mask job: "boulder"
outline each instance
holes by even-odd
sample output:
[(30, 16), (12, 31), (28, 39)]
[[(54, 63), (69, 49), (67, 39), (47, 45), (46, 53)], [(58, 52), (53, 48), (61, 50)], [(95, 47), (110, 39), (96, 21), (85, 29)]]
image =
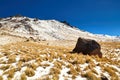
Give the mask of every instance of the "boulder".
[(0, 29), (2, 27), (2, 23), (0, 23)]
[(100, 50), (101, 50), (101, 46), (98, 44), (100, 43), (98, 43), (94, 40), (81, 38), (78, 38), (78, 40), (75, 47), (72, 52), (73, 53), (83, 53), (85, 55), (97, 55), (101, 58), (102, 58), (102, 54)]
[(108, 78), (104, 76), (103, 77), (102, 75), (101, 80), (108, 80)]

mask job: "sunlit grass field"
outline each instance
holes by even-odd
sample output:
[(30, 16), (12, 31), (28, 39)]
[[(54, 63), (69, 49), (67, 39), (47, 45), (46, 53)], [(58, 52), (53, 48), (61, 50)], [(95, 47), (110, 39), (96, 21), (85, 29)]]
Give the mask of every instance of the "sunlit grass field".
[(8, 44), (4, 45), (0, 47), (0, 80), (102, 80), (105, 78), (107, 78), (109, 80), (120, 80), (120, 43), (118, 42), (100, 42), (102, 48), (103, 58), (99, 58), (98, 56), (92, 56), (80, 54), (74, 53), (76, 54), (72, 54), (69, 52), (71, 52), (75, 45), (68, 41), (57, 42), (57, 46), (55, 41), (51, 43), (43, 41), (39, 42), (27, 41), (29, 42), (20, 42)]

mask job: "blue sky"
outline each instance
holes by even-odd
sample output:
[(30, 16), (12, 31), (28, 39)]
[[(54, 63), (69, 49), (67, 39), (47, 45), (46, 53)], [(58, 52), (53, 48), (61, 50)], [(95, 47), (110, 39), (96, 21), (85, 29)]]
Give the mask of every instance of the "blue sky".
[(120, 37), (120, 0), (0, 0), (0, 17), (5, 17), (12, 16), (17, 14), (21, 14), (21, 15), (35, 18), (44, 19), (54, 19), (58, 20), (63, 21), (65, 20), (71, 24), (71, 25), (76, 26), (81, 29), (84, 30), (94, 33), (101, 34), (115, 35), (119, 35)]

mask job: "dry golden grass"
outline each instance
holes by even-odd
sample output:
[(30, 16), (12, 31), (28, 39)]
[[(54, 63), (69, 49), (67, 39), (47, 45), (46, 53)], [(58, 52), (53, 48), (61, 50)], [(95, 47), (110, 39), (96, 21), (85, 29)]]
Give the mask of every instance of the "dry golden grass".
[(16, 70), (17, 69), (13, 68), (9, 70), (4, 72), (4, 74), (8, 74), (8, 78), (13, 78), (14, 74)]
[(47, 67), (51, 65), (49, 64), (42, 64), (39, 66), (43, 67)]
[(85, 75), (84, 73), (84, 77), (87, 77), (88, 80), (101, 80), (101, 78), (96, 76), (92, 71), (88, 71)]
[(94, 74), (99, 75), (97, 71), (95, 69), (91, 69), (91, 70)]
[[(99, 58), (98, 56), (92, 56), (80, 54), (74, 53), (76, 54), (71, 54), (70, 52), (73, 47), (54, 46), (45, 45), (41, 43), (40, 44), (35, 42), (18, 42), (20, 43), (15, 43), (9, 44), (2, 46), (2, 49), (4, 49), (0, 52), (4, 53), (4, 57), (5, 55), (8, 59), (8, 61), (7, 63), (4, 61), (0, 61), (1, 64), (7, 64), (6, 66), (1, 66), (0, 68), (2, 71), (3, 69), (5, 73), (3, 74), (8, 74), (10, 79), (11, 78), (12, 78), (14, 74), (15, 71), (21, 71), (21, 68), (25, 66), (27, 68), (25, 71), (25, 75), (24, 72), (21, 76), (21, 80), (27, 80), (27, 77), (25, 76), (31, 77), (35, 75), (35, 71), (38, 66), (46, 68), (47, 67), (51, 65), (49, 64), (42, 64), (43, 61), (48, 61), (53, 63), (54, 65), (54, 67), (50, 69), (50, 73), (47, 75), (53, 75), (52, 80), (57, 80), (59, 79), (59, 75), (63, 65), (64, 66), (65, 66), (71, 70), (67, 72), (69, 73), (68, 74), (72, 75), (72, 79), (75, 79), (77, 75), (80, 75), (85, 77), (91, 80), (101, 80), (100, 77), (97, 77), (98, 73), (97, 72), (94, 68), (97, 66), (99, 66), (101, 67), (101, 71), (107, 71), (110, 75), (112, 77), (111, 79), (115, 80), (119, 80), (119, 76), (114, 72), (119, 72), (114, 68), (110, 67), (106, 67), (104, 66), (106, 63), (110, 65), (113, 65), (120, 66), (120, 60), (114, 60), (113, 62), (112, 58), (117, 58), (117, 56), (115, 56), (111, 53), (108, 51), (111, 49), (120, 48), (120, 45), (117, 43), (105, 43), (101, 42), (102, 47), (106, 47), (108, 48), (106, 51), (106, 48), (101, 48), (107, 52), (105, 53), (103, 53), (103, 58)], [(16, 56), (20, 55), (20, 59), (17, 63), (16, 69), (14, 70), (13, 71), (10, 67), (10, 63), (11, 64), (16, 62)], [(80, 65), (86, 64), (85, 63), (89, 65), (85, 67), (83, 71), (82, 70), (80, 67)], [(29, 62), (33, 60), (35, 61), (31, 63)], [(0, 58), (3, 57), (1, 54)], [(99, 63), (97, 63), (93, 62), (95, 61)], [(89, 71), (86, 73), (84, 72)], [(12, 53), (11, 51), (12, 49)], [(66, 75), (65, 77), (67, 77)], [(48, 79), (49, 80), (49, 76)], [(11, 72), (13, 73), (10, 73)], [(102, 76), (102, 73), (101, 74)]]
[(116, 73), (114, 69), (108, 66), (104, 67), (104, 70), (108, 72), (110, 75), (111, 77), (112, 75), (111, 80), (119, 80), (119, 77)]
[(4, 65), (0, 67), (1, 70), (5, 70), (9, 69), (10, 65), (5, 65), (4, 67)]
[(43, 76), (35, 80), (51, 80), (53, 79), (49, 78), (49, 75), (44, 75), (46, 76)]
[(50, 75), (53, 74), (59, 75), (60, 73), (60, 71), (61, 69), (54, 67), (55, 68), (51, 68), (50, 71)]
[(0, 58), (5, 56), (1, 54), (0, 53)]
[(100, 42), (101, 45), (106, 46), (108, 47), (106, 48), (120, 48), (120, 42)]
[(59, 78), (58, 74), (53, 74), (52, 80), (59, 80)]
[(35, 75), (35, 73), (33, 69), (31, 68), (26, 67), (28, 68), (25, 70), (25, 74), (29, 77), (31, 77)]
[(77, 70), (72, 66), (70, 68), (70, 72), (68, 72), (74, 76), (77, 76), (78, 74)]
[(56, 61), (54, 62), (54, 66), (60, 69), (62, 69), (62, 64), (60, 62)]
[(27, 80), (26, 74), (24, 73), (22, 73), (20, 79), (23, 80)]
[(9, 56), (8, 57), (8, 64), (13, 63), (17, 62), (16, 61), (16, 55), (11, 55)]
[(0, 80), (3, 80), (3, 78), (4, 77), (0, 76)]
[(20, 71), (22, 67), (23, 62), (21, 61), (20, 60), (17, 64), (17, 71)]
[(78, 73), (82, 71), (81, 70), (79, 66), (77, 66), (79, 65), (75, 66), (75, 69)]
[(29, 67), (35, 70), (36, 70), (37, 66), (38, 68), (37, 64), (33, 63), (29, 65)]

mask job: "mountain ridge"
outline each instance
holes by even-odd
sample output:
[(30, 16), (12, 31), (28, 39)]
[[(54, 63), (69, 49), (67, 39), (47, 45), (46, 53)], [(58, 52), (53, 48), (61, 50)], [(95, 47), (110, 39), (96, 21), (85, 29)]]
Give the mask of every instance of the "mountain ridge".
[(33, 37), (34, 39), (45, 40), (75, 40), (79, 37), (87, 38), (92, 39), (99, 41), (120, 41), (120, 38), (116, 36), (112, 36), (99, 34), (93, 34), (89, 32), (85, 31), (83, 31), (73, 26), (72, 26), (66, 22), (62, 22), (52, 19), (54, 20), (40, 20), (36, 18), (31, 18), (23, 16), (12, 16), (14, 17), (9, 17), (0, 19), (0, 30), (3, 30), (8, 32), (12, 35), (16, 35), (17, 36), (29, 38), (29, 37)]

